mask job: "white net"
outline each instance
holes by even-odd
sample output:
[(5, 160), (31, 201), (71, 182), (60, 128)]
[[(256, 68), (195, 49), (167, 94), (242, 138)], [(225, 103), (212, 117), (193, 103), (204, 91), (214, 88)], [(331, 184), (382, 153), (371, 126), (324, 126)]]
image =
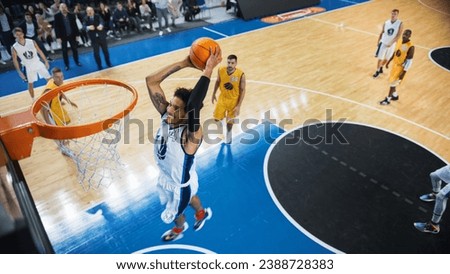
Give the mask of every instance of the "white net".
[[(75, 162), (78, 174), (78, 180), (82, 187), (87, 191), (91, 189), (97, 189), (102, 186), (107, 187), (113, 182), (121, 178), (124, 166), (121, 162), (118, 147), (122, 140), (120, 137), (123, 136), (123, 118), (116, 121), (107, 129), (98, 133), (81, 138), (62, 140), (55, 140), (62, 154), (70, 158)], [(42, 116), (46, 123), (63, 127), (68, 125), (72, 126), (86, 124), (105, 120), (124, 110), (131, 102), (133, 98), (132, 94), (126, 88), (109, 84), (101, 85), (81, 85), (69, 91), (60, 94), (51, 100), (50, 104), (42, 103)]]

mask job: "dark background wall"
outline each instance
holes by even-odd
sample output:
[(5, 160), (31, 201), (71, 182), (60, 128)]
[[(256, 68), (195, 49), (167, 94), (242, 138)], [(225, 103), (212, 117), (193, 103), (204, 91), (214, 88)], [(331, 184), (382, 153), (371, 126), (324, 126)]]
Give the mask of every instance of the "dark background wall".
[(242, 15), (245, 20), (267, 16), (273, 15), (285, 12), (313, 6), (319, 4), (321, 0), (238, 0), (238, 2)]

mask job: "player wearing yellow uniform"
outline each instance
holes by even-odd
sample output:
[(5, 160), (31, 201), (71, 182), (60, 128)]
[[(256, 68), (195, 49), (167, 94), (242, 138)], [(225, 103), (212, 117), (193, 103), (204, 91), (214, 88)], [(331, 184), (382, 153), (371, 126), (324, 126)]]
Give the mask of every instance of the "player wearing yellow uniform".
[(214, 104), (216, 100), (216, 92), (220, 87), (220, 94), (213, 116), (216, 121), (220, 121), (226, 118), (227, 130), (225, 143), (231, 143), (231, 132), (235, 117), (239, 115), (241, 106), (245, 95), (246, 81), (244, 72), (236, 67), (237, 65), (237, 55), (229, 55), (227, 59), (227, 67), (219, 67), (217, 81), (216, 79), (214, 90), (212, 97), (212, 103)]
[[(71, 104), (72, 106), (77, 107), (77, 105), (69, 100), (62, 92), (60, 94), (52, 99), (49, 105), (43, 108), (43, 112), (44, 118), (48, 123), (60, 126), (66, 125), (70, 123), (70, 117), (66, 109), (62, 105), (61, 100), (63, 99)], [(52, 78), (48, 81), (44, 91), (44, 93), (49, 91), (63, 84), (64, 76), (60, 68), (55, 67), (52, 71)]]
[(393, 67), (392, 67), (389, 79), (390, 87), (388, 96), (384, 100), (380, 101), (381, 105), (389, 105), (391, 100), (395, 101), (399, 99), (399, 97), (396, 91), (396, 87), (400, 84), (409, 68), (411, 67), (415, 49), (410, 39), (412, 31), (408, 29), (403, 32), (402, 40), (397, 43), (394, 55), (389, 61), (386, 65), (387, 68), (389, 64), (393, 59)]

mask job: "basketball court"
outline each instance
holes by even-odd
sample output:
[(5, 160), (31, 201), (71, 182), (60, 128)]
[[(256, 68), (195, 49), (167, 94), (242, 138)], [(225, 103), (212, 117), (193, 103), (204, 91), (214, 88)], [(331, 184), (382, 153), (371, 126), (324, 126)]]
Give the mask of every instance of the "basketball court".
[[(439, 235), (422, 234), (413, 227), (414, 221), (427, 221), (431, 216), (434, 205), (421, 202), (418, 197), (431, 190), (429, 173), (448, 163), (450, 156), (450, 99), (448, 91), (450, 72), (430, 59), (430, 51), (450, 45), (450, 7), (443, 0), (381, 1), (322, 1), (320, 7), (325, 11), (275, 23), (268, 23), (258, 19), (247, 21), (236, 19), (111, 48), (111, 55), (117, 66), (96, 73), (90, 53), (79, 57), (84, 66), (66, 74), (66, 83), (96, 78), (114, 79), (132, 86), (138, 92), (138, 101), (130, 115), (123, 120), (117, 147), (123, 171), (104, 186), (87, 190), (80, 185), (76, 163), (60, 152), (56, 141), (40, 137), (34, 139), (31, 157), (9, 163), (8, 170), (13, 166), (20, 167), (44, 229), (43, 238), (47, 236), (55, 253), (208, 253), (231, 254), (428, 253), (449, 253), (450, 227), (448, 211), (444, 214)], [(149, 98), (145, 82), (147, 75), (168, 63), (177, 61), (187, 56), (191, 42), (205, 36), (218, 40), (225, 58), (229, 53), (238, 55), (238, 65), (246, 74), (247, 90), (238, 124), (234, 126), (232, 145), (221, 143), (222, 136), (212, 122), (211, 97), (215, 74), (201, 113), (206, 135), (197, 155), (197, 168), (199, 176), (199, 195), (204, 205), (213, 209), (213, 216), (199, 233), (188, 228), (182, 239), (169, 244), (161, 242), (160, 235), (173, 226), (162, 223), (160, 216), (162, 210), (156, 190), (157, 169), (153, 157), (153, 138), (160, 124), (160, 119)], [(378, 104), (388, 93), (388, 72), (372, 79), (376, 64), (374, 54), (378, 35), (392, 8), (398, 8), (405, 28), (412, 29), (411, 39), (416, 47), (413, 66), (398, 89), (400, 100), (383, 107)], [(2, 93), (7, 88), (11, 93), (0, 98), (0, 117), (28, 109), (31, 102), (23, 84), (14, 84), (18, 77), (14, 71), (0, 75)], [(179, 86), (192, 87), (201, 74), (198, 70), (185, 69), (169, 77), (162, 87), (167, 93)], [(191, 228), (194, 219), (192, 210), (188, 208), (186, 215)], [(36, 87), (36, 94), (42, 93), (42, 87)], [(110, 96), (111, 104), (118, 100)]]

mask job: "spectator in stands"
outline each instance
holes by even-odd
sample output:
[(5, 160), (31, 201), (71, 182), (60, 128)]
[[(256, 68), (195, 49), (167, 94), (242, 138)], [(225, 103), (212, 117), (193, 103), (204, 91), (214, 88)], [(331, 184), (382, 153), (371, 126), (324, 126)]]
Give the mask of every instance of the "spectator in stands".
[(77, 66), (81, 66), (78, 56), (78, 48), (77, 40), (79, 36), (79, 32), (78, 27), (76, 23), (76, 19), (75, 14), (69, 13), (67, 5), (61, 2), (60, 7), (60, 13), (55, 14), (55, 30), (56, 36), (60, 43), (62, 47), (63, 58), (65, 65), (65, 71), (70, 69), (69, 63), (67, 42), (69, 43), (73, 54), (73, 58)]
[(187, 0), (185, 3), (185, 11), (184, 15), (185, 17), (185, 21), (192, 21), (195, 17), (201, 11), (198, 5), (196, 0)]
[(135, 29), (138, 33), (141, 33), (142, 32), (141, 23), (140, 13), (137, 5), (135, 1), (133, 0), (128, 0), (127, 6), (126, 10), (129, 17), (130, 22), (130, 26)]
[(156, 7), (158, 20), (159, 31), (159, 35), (162, 36), (163, 34), (162, 19), (164, 18), (165, 23), (165, 27), (168, 33), (169, 32), (170, 34), (171, 30), (169, 26), (168, 13), (169, 15), (168, 8), (168, 0), (152, 0)]
[(152, 31), (153, 29), (153, 25), (152, 12), (150, 6), (148, 5), (146, 0), (141, 0), (141, 5), (140, 3), (139, 9), (141, 17), (144, 21), (146, 23), (149, 25), (149, 30)]
[(86, 16), (84, 19), (84, 26), (90, 38), (94, 52), (94, 58), (97, 64), (99, 70), (103, 69), (99, 51), (100, 46), (101, 47), (104, 55), (105, 61), (108, 67), (112, 66), (110, 59), (107, 43), (106, 36), (107, 36), (103, 25), (104, 23), (101, 17), (97, 14), (95, 14), (93, 7), (87, 7), (86, 12)]
[(35, 41), (46, 57), (48, 61), (52, 61), (52, 60), (49, 55), (49, 53), (44, 46), (44, 45), (39, 37), (40, 33), (39, 32), (39, 27), (36, 20), (33, 19), (33, 15), (28, 11), (26, 12), (25, 13), (25, 19), (19, 26), (22, 30), (25, 35), (25, 38), (31, 39)]
[(38, 27), (38, 34), (40, 41), (45, 42), (46, 42), (52, 54), (54, 51), (52, 47), (52, 43), (54, 42), (53, 35), (53, 30), (52, 26), (49, 22), (45, 20), (43, 15), (39, 14), (36, 14), (36, 19)]
[(13, 20), (11, 16), (8, 14), (3, 11), (5, 11), (4, 7), (0, 3), (0, 41), (2, 45), (6, 48), (7, 52), (11, 55), (11, 48), (14, 43), (14, 38), (12, 33), (12, 29), (14, 28)]
[(89, 47), (90, 45), (90, 43), (88, 35), (85, 28), (82, 23), (86, 15), (86, 13), (82, 8), (80, 3), (76, 3), (75, 7), (73, 12), (76, 17), (77, 26), (80, 33), (81, 42), (85, 47)]
[(183, 3), (183, 1), (181, 0), (169, 0), (168, 5), (168, 10), (170, 14), (172, 21), (172, 27), (175, 27), (175, 20), (180, 17), (181, 17), (181, 13), (180, 10)]
[(113, 20), (114, 28), (116, 33), (116, 37), (120, 38), (121, 33), (122, 35), (122, 29), (126, 29), (128, 33), (130, 30), (130, 26), (129, 17), (121, 2), (117, 2), (115, 12), (114, 10), (113, 16)]
[(54, 5), (53, 3), (50, 7), (52, 11), (53, 15), (55, 15), (60, 12), (60, 0), (54, 0)]
[(42, 16), (43, 20), (47, 21), (48, 23), (53, 24), (54, 19), (54, 15), (52, 9), (49, 7), (43, 2), (39, 2), (39, 7), (42, 11)]
[(106, 30), (107, 35), (112, 35), (113, 31), (113, 25), (111, 19), (112, 16), (111, 11), (108, 5), (103, 2), (100, 2), (99, 6), (100, 6), (99, 14), (103, 20), (104, 24), (105, 32)]

